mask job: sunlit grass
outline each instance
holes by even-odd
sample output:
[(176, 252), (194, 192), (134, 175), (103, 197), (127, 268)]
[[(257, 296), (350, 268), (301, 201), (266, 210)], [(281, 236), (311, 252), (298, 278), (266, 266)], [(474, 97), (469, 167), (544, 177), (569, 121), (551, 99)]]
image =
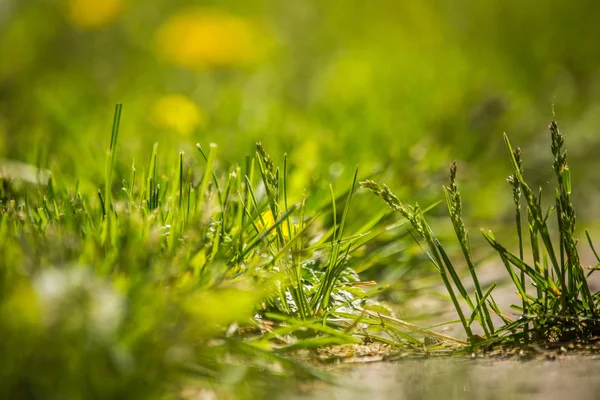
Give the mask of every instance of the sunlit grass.
[[(449, 186), (444, 188), (450, 217), (475, 289), (474, 295), (467, 292), (465, 280), (459, 274), (456, 262), (451, 260), (446, 250), (425, 219), (418, 205), (413, 207), (402, 204), (386, 185), (381, 186), (372, 180), (363, 181), (362, 185), (380, 197), (392, 208), (409, 221), (420, 239), (425, 243), (428, 256), (439, 272), (461, 322), (465, 333), (471, 344), (481, 346), (499, 342), (504, 343), (526, 343), (533, 341), (587, 340), (598, 334), (598, 293), (591, 293), (588, 283), (588, 278), (596, 267), (586, 274), (580, 260), (575, 233), (575, 212), (571, 200), (571, 179), (566, 153), (563, 148), (564, 140), (556, 122), (552, 121), (549, 127), (551, 135), (551, 152), (554, 158), (553, 167), (557, 181), (554, 205), (546, 210), (542, 210), (542, 192), (534, 193), (524, 178), (520, 148), (513, 149), (506, 134), (504, 138), (509, 153), (513, 171), (508, 180), (512, 187), (515, 210), (516, 233), (518, 240), (518, 252), (514, 253), (498, 241), (490, 230), (481, 229), (483, 236), (497, 252), (523, 304), (511, 306), (522, 314), (518, 319), (512, 319), (500, 310), (493, 297), (494, 283), (483, 292), (473, 260), (468, 234), (462, 218), (462, 200), (457, 185), (457, 162), (451, 164)], [(477, 320), (484, 333), (483, 338), (473, 333), (471, 326)], [(557, 237), (552, 236), (551, 218), (554, 212), (557, 222)], [(522, 230), (523, 225), (527, 226), (530, 241), (527, 245)], [(496, 314), (503, 323), (497, 326), (491, 319), (491, 314)], [(587, 239), (592, 251), (597, 253), (586, 230)], [(464, 314), (462, 303), (468, 306), (471, 316)], [(525, 257), (524, 252), (526, 247), (531, 251), (529, 262)]]
[[(503, 343), (583, 340), (597, 333), (597, 293), (590, 292), (586, 277), (599, 267), (580, 268), (571, 187), (594, 187), (593, 166), (571, 177), (556, 124), (551, 125), (553, 170), (558, 182), (552, 214), (541, 208), (541, 195), (524, 176), (522, 156), (533, 162), (526, 174), (539, 175), (542, 157), (535, 153), (537, 124), (551, 96), (556, 96), (565, 122), (578, 127), (569, 154), (594, 159), (599, 92), (597, 86), (595, 9), (591, 1), (574, 8), (552, 0), (542, 8), (513, 1), (492, 0), (473, 7), (440, 7), (439, 2), (327, 1), (284, 2), (235, 0), (202, 5), (195, 1), (77, 0), (0, 0), (0, 356), (0, 398), (165, 398), (189, 385), (256, 398), (255, 390), (273, 391), (280, 379), (328, 376), (297, 359), (311, 349), (341, 344), (380, 343), (425, 354)], [(431, 294), (455, 309), (466, 340), (442, 333), (447, 320), (426, 329), (430, 315), (415, 316), (405, 300)], [(478, 258), (487, 251), (499, 254), (497, 265), (514, 287), (517, 318), (494, 302), (497, 284), (480, 279)], [(467, 221), (474, 217), (508, 219), (512, 188), (515, 225), (504, 240), (486, 230), (480, 242), (468, 234)], [(518, 132), (523, 151), (509, 148), (512, 162), (502, 171), (503, 142), (490, 138), (503, 129)], [(450, 217), (445, 230), (431, 227), (446, 210), (405, 206), (400, 200), (409, 196), (429, 206), (444, 196)], [(358, 180), (385, 199), (404, 219), (357, 186)], [(125, 102), (124, 119), (118, 106), (109, 136), (111, 103)], [(454, 157), (450, 180), (442, 192), (445, 164)], [(510, 190), (502, 181), (511, 166)], [(506, 202), (499, 201), (502, 188), (507, 190)], [(388, 181), (393, 192), (374, 181)], [(448, 247), (448, 233), (459, 239)]]
[(279, 168), (259, 142), (254, 156), (224, 172), (217, 166), (218, 145), (200, 146), (193, 155), (180, 153), (164, 166), (156, 144), (148, 161), (124, 168), (120, 132), (122, 107), (116, 106), (106, 159), (104, 185), (96, 189), (85, 189), (74, 182), (24, 164), (12, 163), (0, 179), (0, 286), (0, 330), (3, 338), (0, 349), (5, 358), (0, 375), (1, 397), (19, 397), (28, 391), (39, 397), (58, 392), (70, 398), (84, 398), (90, 394), (102, 398), (128, 397), (151, 398), (173, 390), (190, 375), (205, 385), (218, 383), (228, 368), (241, 364), (244, 370), (226, 385), (216, 385), (216, 391), (246, 384), (259, 371), (267, 371), (266, 380), (284, 376), (326, 376), (287, 355), (301, 349), (376, 340), (391, 345), (421, 348), (423, 335), (461, 342), (397, 319), (389, 309), (367, 298), (381, 291), (372, 281), (362, 282), (353, 268), (369, 269), (352, 256), (383, 230), (378, 224), (387, 213), (377, 213), (349, 225), (348, 220), (358, 175), (357, 169), (342, 191), (330, 185), (329, 192), (307, 204), (311, 194), (293, 194), (302, 201), (290, 203), (287, 155)]

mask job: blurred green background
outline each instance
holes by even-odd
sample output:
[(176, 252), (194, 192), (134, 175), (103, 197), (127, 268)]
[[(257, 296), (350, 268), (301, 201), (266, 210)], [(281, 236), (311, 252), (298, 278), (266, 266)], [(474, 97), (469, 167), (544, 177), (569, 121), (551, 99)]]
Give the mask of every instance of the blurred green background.
[[(243, 163), (243, 156), (253, 152), (254, 141), (261, 140), (278, 161), (287, 151), (300, 173), (293, 175), (293, 189), (303, 190), (349, 173), (359, 163), (363, 174), (384, 170), (384, 180), (396, 188), (404, 188), (409, 200), (439, 197), (449, 161), (459, 159), (464, 192), (477, 194), (467, 211), (479, 217), (488, 217), (509, 205), (511, 196), (503, 180), (510, 171), (500, 134), (508, 132), (514, 144), (524, 147), (526, 168), (534, 171), (540, 184), (550, 178), (547, 124), (554, 103), (560, 125), (567, 134), (575, 185), (593, 181), (597, 165), (595, 154), (599, 147), (600, 105), (600, 8), (593, 0), (540, 2), (508, 0), (473, 1), (463, 0), (392, 1), (320, 0), (195, 1), (169, 0), (0, 0), (0, 157), (27, 162), (98, 184), (103, 180), (105, 156), (114, 104), (124, 102), (119, 161), (128, 167), (132, 160), (147, 161), (153, 142), (159, 142), (164, 154), (193, 149), (194, 143), (218, 142), (222, 163)], [(588, 188), (576, 200), (593, 205), (593, 190)]]

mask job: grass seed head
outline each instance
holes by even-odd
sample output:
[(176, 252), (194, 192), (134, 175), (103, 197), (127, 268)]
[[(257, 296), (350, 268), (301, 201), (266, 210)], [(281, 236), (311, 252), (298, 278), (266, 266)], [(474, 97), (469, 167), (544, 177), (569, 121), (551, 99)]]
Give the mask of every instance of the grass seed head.
[[(513, 191), (513, 200), (517, 207), (520, 203), (520, 199), (522, 192), (521, 186), (516, 173), (509, 176), (507, 180), (512, 187)], [(513, 150), (514, 156), (518, 166), (520, 174), (523, 175), (524, 169), (522, 165), (522, 160), (521, 151), (518, 147)]]
[(266, 151), (264, 147), (261, 142), (256, 142), (257, 154), (259, 159), (264, 166), (265, 178), (265, 183), (272, 192), (273, 193), (277, 193), (278, 183), (278, 174), (275, 169), (274, 164), (270, 156)]

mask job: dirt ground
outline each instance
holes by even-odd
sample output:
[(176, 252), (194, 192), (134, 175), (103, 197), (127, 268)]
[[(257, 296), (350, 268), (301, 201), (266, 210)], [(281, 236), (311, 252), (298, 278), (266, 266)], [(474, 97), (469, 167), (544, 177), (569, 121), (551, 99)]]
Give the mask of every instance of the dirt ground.
[(405, 359), (398, 361), (355, 364), (347, 364), (334, 372), (341, 378), (339, 386), (322, 383), (308, 386), (302, 390), (284, 394), (285, 400), (300, 399), (348, 400), (357, 399), (404, 399), (408, 400), (427, 399), (487, 399), (491, 400), (524, 399), (600, 399), (600, 381), (598, 371), (600, 367), (600, 356), (589, 352), (584, 353), (563, 348), (546, 351), (535, 356), (525, 352), (483, 357), (474, 356), (416, 359)]

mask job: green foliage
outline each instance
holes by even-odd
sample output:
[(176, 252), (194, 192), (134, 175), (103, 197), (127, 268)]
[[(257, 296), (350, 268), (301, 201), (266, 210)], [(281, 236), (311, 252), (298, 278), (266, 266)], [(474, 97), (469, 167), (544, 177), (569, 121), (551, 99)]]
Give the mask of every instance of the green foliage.
[(224, 174), (217, 169), (217, 145), (211, 144), (208, 153), (196, 145), (205, 168), (198, 168), (180, 152), (168, 168), (161, 167), (158, 146), (154, 146), (148, 165), (139, 172), (134, 164), (126, 178), (120, 179), (117, 149), (121, 110), (117, 105), (108, 154), (104, 190), (83, 187), (57, 175), (43, 181), (21, 179), (33, 166), (10, 164), (14, 177), (4, 175), (0, 181), (0, 330), (3, 338), (0, 349), (4, 356), (0, 374), (0, 398), (90, 398), (158, 398), (167, 393), (176, 393), (188, 377), (195, 377), (196, 385), (219, 384), (215, 388), (241, 387), (265, 369), (269, 380), (287, 376), (324, 376), (287, 356), (290, 351), (336, 344), (359, 343), (361, 337), (378, 338), (377, 332), (388, 332), (377, 340), (421, 346), (417, 337), (431, 334), (395, 319), (383, 320), (391, 312), (366, 297), (382, 289), (365, 292), (362, 288), (375, 282), (361, 282), (353, 267), (361, 264), (351, 256), (377, 234), (370, 232), (386, 214), (378, 213), (349, 234), (348, 216), (358, 176), (356, 170), (350, 187), (337, 197), (330, 185), (330, 196), (309, 209), (306, 195), (299, 204), (289, 204), (287, 156), (282, 175), (260, 142), (255, 157), (247, 159), (245, 167), (233, 166)]
[[(477, 323), (488, 341), (516, 331), (521, 337), (551, 337), (557, 325), (561, 335), (590, 333), (597, 307), (579, 264), (571, 190), (579, 179), (596, 179), (594, 172), (571, 177), (557, 127), (552, 127), (552, 156), (559, 185), (555, 197), (559, 239), (554, 241), (539, 197), (524, 184), (520, 153), (515, 148), (512, 178), (519, 252), (511, 252), (486, 232), (485, 237), (498, 251), (522, 299), (523, 318), (512, 322), (499, 310), (492, 296), (495, 285), (480, 284), (454, 170), (445, 194), (451, 222), (475, 291), (471, 292), (442, 233), (434, 233), (419, 206), (407, 207), (397, 199), (409, 194), (429, 205), (450, 152), (464, 163), (472, 177), (461, 188), (464, 195), (476, 194), (479, 201), (469, 212), (485, 216), (506, 211), (495, 199), (505, 172), (494, 163), (502, 156), (502, 144), (488, 140), (488, 134), (501, 128), (523, 132), (523, 148), (534, 147), (536, 122), (553, 95), (570, 124), (577, 120), (579, 153), (593, 160), (599, 102), (597, 63), (598, 9), (594, 1), (585, 0), (576, 7), (552, 0), (543, 6), (503, 0), (483, 2), (297, 1), (88, 0), (0, 0), (0, 207), (0, 352), (7, 360), (0, 369), (0, 397), (158, 397), (178, 390), (183, 377), (201, 378), (199, 386), (261, 387), (259, 376), (323, 376), (288, 356), (295, 350), (367, 339), (422, 349), (422, 336), (465, 344), (394, 317), (386, 307), (366, 298), (383, 292), (384, 286), (364, 291), (383, 275), (375, 267), (385, 267), (397, 288), (408, 289), (384, 294), (402, 300), (420, 294), (412, 277), (429, 275), (408, 235), (417, 231), (448, 290), (471, 344), (481, 339), (472, 332)], [(364, 183), (410, 221), (411, 233), (354, 188), (360, 174), (347, 172), (358, 162), (362, 177), (403, 184), (398, 196), (371, 181)], [(121, 106), (117, 106), (110, 130), (110, 105), (117, 101), (127, 104), (127, 118), (121, 119)], [(114, 304), (114, 319), (101, 320), (103, 303)], [(525, 261), (525, 243), (529, 237), (533, 262)], [(106, 153), (100, 139), (108, 130), (112, 132)], [(500, 327), (491, 319), (496, 313), (506, 325)]]
[[(554, 157), (553, 167), (557, 180), (555, 205), (546, 212), (542, 211), (541, 192), (536, 196), (525, 181), (520, 149), (513, 149), (506, 134), (504, 138), (510, 155), (513, 171), (508, 180), (513, 190), (519, 253), (515, 254), (498, 242), (490, 230), (482, 230), (483, 236), (497, 252), (522, 302), (521, 306), (512, 306), (523, 314), (517, 321), (513, 321), (501, 313), (492, 296), (495, 283), (483, 293), (473, 260), (467, 231), (462, 218), (462, 200), (456, 184), (457, 163), (453, 162), (450, 168), (450, 185), (444, 188), (449, 214), (475, 289), (475, 302), (465, 289), (465, 284), (446, 251), (425, 220), (418, 206), (412, 207), (404, 206), (386, 185), (382, 186), (368, 179), (360, 184), (380, 197), (393, 209), (397, 211), (410, 222), (413, 228), (427, 245), (429, 257), (438, 270), (451, 298), (467, 336), (472, 344), (484, 342), (488, 344), (500, 341), (558, 340), (587, 339), (598, 333), (598, 294), (591, 294), (578, 253), (575, 232), (575, 212), (570, 199), (571, 191), (570, 174), (566, 154), (563, 150), (564, 137), (560, 132), (556, 122), (552, 121), (549, 127), (551, 135), (551, 150)], [(530, 235), (530, 247), (533, 264), (528, 264), (524, 256), (524, 243), (522, 233), (522, 207), (525, 207)], [(557, 215), (558, 241), (552, 238), (549, 217), (555, 209)], [(485, 336), (485, 340), (472, 333), (471, 324), (474, 320), (479, 321)], [(467, 322), (456, 290), (473, 313)], [(505, 324), (496, 327), (491, 318), (490, 312), (497, 314)], [(527, 293), (530, 286), (535, 287), (535, 296)], [(589, 236), (586, 232), (590, 247), (595, 252)], [(525, 204), (521, 205), (521, 196), (525, 197)]]

